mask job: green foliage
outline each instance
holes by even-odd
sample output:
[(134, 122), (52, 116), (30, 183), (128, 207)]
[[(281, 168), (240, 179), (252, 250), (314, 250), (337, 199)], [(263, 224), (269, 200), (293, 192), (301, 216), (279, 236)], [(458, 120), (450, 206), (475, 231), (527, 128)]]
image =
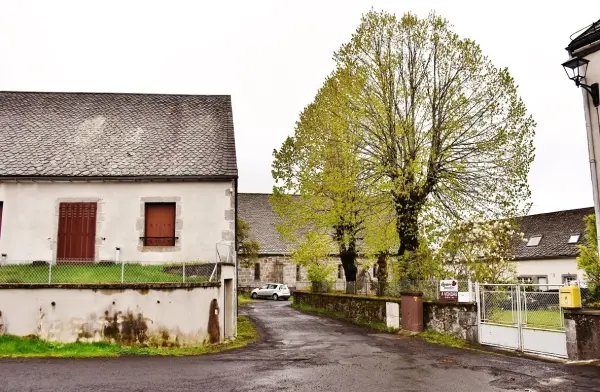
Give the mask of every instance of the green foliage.
[(323, 282), (333, 283), (336, 279), (331, 278), (331, 274), (335, 271), (335, 267), (330, 264), (311, 264), (307, 269), (307, 273), (309, 281), (314, 282), (322, 283)]
[(586, 245), (579, 245), (580, 254), (577, 259), (578, 268), (584, 271), (586, 280), (588, 287), (592, 294), (593, 299), (600, 300), (600, 260), (598, 254), (598, 248), (596, 224), (596, 219), (594, 213), (585, 217), (584, 220), (586, 227)]
[(258, 337), (258, 332), (247, 317), (238, 315), (238, 335), (235, 341), (222, 344), (208, 345), (193, 347), (167, 347), (151, 346), (147, 347), (127, 346), (100, 342), (96, 343), (61, 343), (44, 341), (33, 337), (18, 337), (10, 335), (0, 335), (0, 357), (53, 357), (76, 358), (107, 357), (115, 357), (132, 355), (151, 356), (170, 356), (197, 355), (209, 353), (215, 353), (245, 346), (255, 341)]
[(450, 232), (443, 243), (436, 256), (445, 269), (449, 271), (455, 279), (470, 279), (474, 281), (496, 283), (513, 281), (515, 276), (514, 263), (513, 240), (518, 231), (514, 222), (509, 220), (502, 221), (474, 222), (460, 225)]
[(249, 265), (250, 264), (257, 259), (260, 250), (260, 246), (258, 242), (250, 239), (250, 227), (248, 223), (239, 217), (237, 220), (237, 235), (238, 253), (238, 257), (239, 261), (245, 265)]
[(428, 329), (418, 335), (420, 337), (429, 343), (438, 344), (452, 347), (463, 348), (470, 347), (467, 341), (463, 339), (444, 333), (434, 331), (430, 329)]
[(321, 234), (315, 231), (308, 231), (293, 251), (290, 258), (296, 263), (307, 267), (308, 279), (314, 283), (330, 283), (334, 280), (330, 276), (335, 270), (334, 266), (326, 262), (327, 257), (332, 251), (333, 245), (330, 237), (326, 234)]
[(249, 303), (255, 302), (257, 301), (253, 299), (248, 295), (242, 294), (238, 294), (238, 298), (237, 296), (238, 301), (238, 305), (241, 306), (245, 305)]
[(434, 14), (422, 20), (410, 13), (399, 18), (386, 12), (371, 11), (364, 16), (352, 39), (335, 54), (338, 75), (345, 75), (344, 83), (352, 87), (344, 90), (346, 107), (350, 109), (354, 126), (347, 129), (356, 143), (369, 187), (376, 194), (387, 192), (392, 200), (401, 257), (408, 250), (409, 260), (419, 247), (420, 224), (427, 222), (448, 228), (459, 222), (519, 215), (527, 211), (529, 192), (527, 174), (533, 158), (533, 137), (535, 124), (517, 93), (515, 82), (506, 69), (495, 67), (474, 41), (461, 38), (450, 30), (449, 22)]
[(299, 244), (306, 229), (330, 233), (336, 242), (338, 249), (336, 253), (346, 256), (341, 259), (348, 279), (352, 279), (356, 272), (357, 240), (364, 224), (364, 217), (368, 199), (368, 189), (364, 186), (356, 141), (353, 134), (346, 131), (353, 125), (345, 102), (346, 90), (352, 87), (344, 83), (344, 74), (333, 74), (318, 92), (314, 102), (305, 108), (300, 117), (293, 136), (288, 138), (279, 150), (274, 151), (273, 176), (276, 182), (273, 193), (272, 204), (274, 209), (283, 221), (278, 227), (282, 237), (292, 243)]
[[(534, 155), (533, 140), (535, 124), (517, 93), (517, 86), (507, 69), (495, 67), (473, 40), (461, 38), (452, 31), (448, 21), (434, 14), (422, 19), (408, 12), (399, 18), (390, 13), (370, 11), (362, 17), (361, 23), (351, 39), (334, 54), (335, 68), (315, 97), (302, 113), (294, 134), (274, 153), (273, 176), (277, 184), (274, 189), (273, 207), (284, 220), (278, 229), (296, 243), (301, 239), (303, 230), (312, 229), (333, 234), (341, 255), (361, 251), (369, 256), (378, 258), (383, 266), (391, 253), (399, 257), (397, 267), (407, 276), (433, 275), (441, 263), (434, 255), (452, 230), (466, 222), (495, 220), (522, 215), (528, 211), (530, 194), (527, 177)], [(469, 274), (484, 277), (497, 277), (506, 266), (505, 257), (497, 257), (496, 270), (491, 270), (479, 263), (468, 263)], [(342, 259), (346, 273), (355, 259), (346, 262)], [(421, 243), (431, 247), (433, 254), (423, 249)], [(463, 253), (445, 248), (444, 253)]]

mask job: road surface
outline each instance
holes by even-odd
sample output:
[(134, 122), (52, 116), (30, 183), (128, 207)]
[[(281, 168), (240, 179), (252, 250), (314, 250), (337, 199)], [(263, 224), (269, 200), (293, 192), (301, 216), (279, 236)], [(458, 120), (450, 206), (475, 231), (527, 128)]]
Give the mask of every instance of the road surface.
[(156, 392), (179, 391), (235, 391), (276, 392), (299, 391), (361, 392), (396, 391), (408, 392), (427, 391), (455, 392), (518, 391), (543, 392), (600, 391), (600, 367), (551, 363), (537, 360), (449, 348), (425, 343), (419, 339), (379, 333), (360, 327), (299, 312), (289, 307), (289, 302), (260, 301), (247, 306), (244, 310), (256, 323), (262, 334), (261, 342), (245, 348), (224, 353), (194, 357), (134, 357), (78, 360), (66, 359), (30, 359), (22, 360), (0, 359), (0, 391), (47, 391), (74, 392), (93, 391), (97, 392), (134, 391)]

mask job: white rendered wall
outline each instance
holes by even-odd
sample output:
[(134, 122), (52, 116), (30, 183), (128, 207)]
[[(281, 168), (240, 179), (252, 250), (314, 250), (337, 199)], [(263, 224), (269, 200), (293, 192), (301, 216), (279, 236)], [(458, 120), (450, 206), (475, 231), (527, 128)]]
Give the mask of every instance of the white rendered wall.
[[(120, 260), (133, 262), (154, 263), (177, 261), (215, 261), (215, 248), (217, 243), (231, 243), (234, 237), (234, 213), (232, 183), (228, 182), (111, 183), (93, 182), (0, 183), (0, 201), (4, 202), (0, 240), (0, 253), (6, 254), (6, 263), (29, 262), (36, 260), (52, 261), (56, 259), (56, 247), (58, 224), (58, 206), (60, 202), (93, 201), (98, 202), (95, 260), (115, 260), (115, 247), (121, 247)], [(179, 238), (174, 247), (155, 248), (145, 247), (139, 237), (144, 235), (144, 202), (161, 202), (176, 202), (176, 234)]]

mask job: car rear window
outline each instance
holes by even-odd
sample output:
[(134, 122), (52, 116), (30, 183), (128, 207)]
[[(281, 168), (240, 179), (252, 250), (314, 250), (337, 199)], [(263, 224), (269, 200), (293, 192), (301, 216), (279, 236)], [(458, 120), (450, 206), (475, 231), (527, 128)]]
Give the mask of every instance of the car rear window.
[(280, 288), (280, 290), (286, 290), (289, 288), (285, 285), (282, 285)]

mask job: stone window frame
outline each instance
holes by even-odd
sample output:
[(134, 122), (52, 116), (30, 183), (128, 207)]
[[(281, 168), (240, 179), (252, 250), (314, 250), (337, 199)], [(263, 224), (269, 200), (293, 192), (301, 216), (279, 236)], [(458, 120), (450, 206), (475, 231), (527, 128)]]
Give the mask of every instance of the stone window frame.
[(261, 279), (261, 264), (260, 262), (256, 262), (254, 266), (254, 280), (256, 281), (260, 281)]
[(74, 197), (70, 198), (57, 198), (55, 201), (55, 207), (53, 225), (53, 233), (49, 240), (51, 241), (52, 261), (55, 265), (57, 261), (58, 230), (60, 211), (60, 203), (96, 203), (96, 233), (94, 255), (94, 262), (100, 261), (99, 255), (101, 246), (102, 246), (105, 239), (102, 235), (102, 224), (104, 221), (104, 207), (105, 203), (101, 198), (95, 197)]
[[(183, 223), (182, 214), (182, 202), (181, 197), (140, 197), (140, 207), (139, 216), (136, 223), (136, 228), (139, 234), (138, 237), (137, 250), (141, 252), (177, 252), (182, 250), (183, 237), (182, 234)], [(146, 204), (149, 203), (175, 203), (175, 237), (176, 237), (174, 246), (146, 246), (143, 237), (145, 237), (145, 226)]]

